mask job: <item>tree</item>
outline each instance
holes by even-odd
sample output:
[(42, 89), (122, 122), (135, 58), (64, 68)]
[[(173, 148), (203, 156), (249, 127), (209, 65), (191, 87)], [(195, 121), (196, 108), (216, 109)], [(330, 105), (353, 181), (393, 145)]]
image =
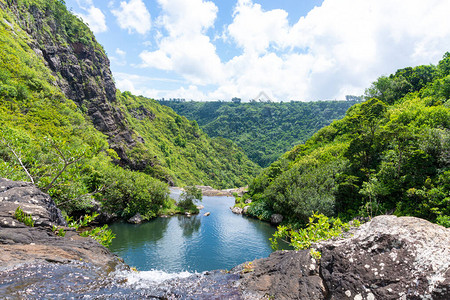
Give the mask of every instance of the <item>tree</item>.
[(196, 208), (194, 204), (194, 200), (202, 201), (202, 193), (201, 189), (197, 188), (194, 186), (187, 186), (182, 193), (178, 202), (178, 206), (182, 207), (182, 208), (187, 210)]

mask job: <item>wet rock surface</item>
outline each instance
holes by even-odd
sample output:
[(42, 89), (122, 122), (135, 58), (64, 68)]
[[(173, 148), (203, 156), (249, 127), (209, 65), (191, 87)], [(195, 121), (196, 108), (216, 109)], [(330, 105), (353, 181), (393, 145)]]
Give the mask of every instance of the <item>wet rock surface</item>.
[[(30, 299), (78, 298), (89, 297), (99, 299), (324, 299), (450, 299), (450, 230), (417, 218), (408, 217), (380, 216), (354, 230), (345, 238), (330, 240), (314, 246), (322, 255), (320, 261), (313, 259), (309, 250), (295, 251), (281, 251), (272, 253), (269, 257), (240, 265), (229, 272), (217, 271), (203, 273), (154, 281), (145, 276), (146, 272), (133, 272), (105, 248), (90, 238), (80, 237), (76, 232), (66, 228), (66, 237), (61, 237), (52, 232), (50, 225), (64, 226), (64, 220), (49, 196), (41, 192), (31, 184), (0, 179), (0, 298), (11, 299), (23, 298)], [(14, 211), (20, 205), (24, 211), (33, 215), (37, 226), (29, 227), (13, 218)]]

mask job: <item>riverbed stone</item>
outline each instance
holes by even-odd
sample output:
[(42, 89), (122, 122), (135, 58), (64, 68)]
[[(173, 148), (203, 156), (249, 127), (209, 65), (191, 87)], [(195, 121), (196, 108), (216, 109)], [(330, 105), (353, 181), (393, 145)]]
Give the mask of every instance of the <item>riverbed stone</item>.
[(283, 216), (280, 214), (272, 214), (271, 217), (271, 223), (272, 225), (276, 225), (280, 224), (283, 220)]
[(241, 214), (243, 213), (243, 209), (239, 207), (231, 207), (232, 212), (235, 214)]
[(136, 213), (134, 216), (127, 220), (128, 223), (135, 224), (141, 224), (144, 220), (142, 216), (141, 217), (140, 213)]

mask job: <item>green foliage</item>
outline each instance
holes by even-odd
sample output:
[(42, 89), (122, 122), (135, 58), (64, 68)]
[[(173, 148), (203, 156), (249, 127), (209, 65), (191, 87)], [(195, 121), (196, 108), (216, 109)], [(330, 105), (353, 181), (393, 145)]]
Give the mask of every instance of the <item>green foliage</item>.
[(95, 227), (91, 229), (85, 229), (98, 217), (99, 213), (94, 213), (90, 215), (85, 215), (84, 217), (79, 219), (75, 221), (72, 217), (67, 217), (67, 222), (69, 227), (75, 228), (75, 230), (80, 232), (80, 236), (86, 237), (90, 237), (97, 241), (105, 247), (109, 247), (112, 241), (115, 237), (115, 234), (113, 234), (111, 229), (108, 228), (108, 224), (101, 227)]
[(172, 109), (161, 105), (156, 101), (140, 96), (135, 96), (128, 92), (118, 93), (117, 98), (132, 128), (144, 139), (144, 143), (128, 152), (130, 158), (136, 162), (135, 164), (142, 166), (141, 170), (163, 181), (169, 182), (179, 186), (186, 185), (209, 185), (218, 188), (228, 188), (245, 186), (260, 169), (257, 165), (250, 161), (237, 146), (228, 140), (221, 138), (209, 138), (198, 126), (197, 122), (189, 120), (176, 114)]
[(194, 186), (187, 186), (181, 194), (177, 205), (185, 210), (198, 211), (195, 206), (194, 201), (202, 201), (202, 193), (201, 189), (197, 188)]
[[(287, 223), (303, 226), (309, 214), (314, 210), (329, 216), (337, 215), (348, 221), (357, 215), (373, 216), (389, 212), (399, 216), (409, 215), (443, 223), (450, 214), (450, 155), (450, 111), (447, 91), (450, 87), (450, 78), (447, 82), (447, 68), (450, 58), (447, 53), (437, 66), (424, 66), (403, 69), (388, 77), (381, 77), (366, 94), (377, 97), (355, 105), (348, 110), (345, 117), (320, 130), (302, 145), (298, 145), (264, 170), (250, 183), (249, 192), (251, 198), (263, 204), (251, 203), (255, 207), (265, 207), (267, 215), (271, 212), (283, 214)], [(394, 86), (394, 80), (405, 80), (410, 88), (403, 90), (400, 85)], [(381, 87), (386, 82), (387, 86)]]
[(262, 167), (266, 167), (277, 159), (286, 151), (296, 145), (306, 141), (315, 132), (335, 120), (343, 117), (347, 109), (357, 102), (353, 101), (284, 102), (280, 103), (256, 102), (238, 104), (230, 102), (190, 102), (160, 101), (161, 104), (171, 107), (178, 113), (191, 120), (196, 120), (200, 126), (209, 136), (230, 139), (243, 149), (247, 156)]
[(52, 230), (55, 234), (56, 233), (57, 236), (64, 237), (66, 234), (65, 230), (63, 229), (65, 228), (58, 228), (57, 226), (53, 225)]
[(437, 224), (438, 224), (447, 228), (450, 228), (450, 216), (446, 215), (439, 215), (437, 218)]
[(31, 215), (32, 214), (28, 214), (23, 211), (19, 205), (15, 211), (14, 216), (18, 221), (23, 223), (27, 226), (34, 227), (34, 221)]
[[(351, 226), (359, 227), (360, 223), (356, 221), (351, 225), (348, 223), (343, 223), (339, 218), (335, 219), (331, 219), (322, 214), (313, 213), (309, 220), (309, 221), (305, 228), (297, 230), (293, 230), (287, 226), (279, 226), (273, 237), (270, 240), (272, 244), (272, 248), (277, 251), (278, 247), (278, 240), (284, 240), (289, 242), (292, 247), (296, 250), (308, 249), (315, 243), (321, 241), (340, 236), (345, 232), (349, 230)], [(312, 256), (318, 257), (321, 253), (312, 253)]]

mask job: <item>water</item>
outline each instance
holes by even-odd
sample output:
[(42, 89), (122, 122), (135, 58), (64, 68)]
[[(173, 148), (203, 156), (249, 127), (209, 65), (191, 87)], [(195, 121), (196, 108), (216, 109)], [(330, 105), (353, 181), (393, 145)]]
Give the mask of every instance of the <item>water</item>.
[[(169, 218), (160, 218), (141, 225), (134, 225), (123, 223), (113, 224), (111, 227), (117, 236), (110, 249), (124, 259), (126, 263), (137, 268), (139, 272), (130, 271), (124, 268), (113, 273), (106, 274), (99, 268), (84, 262), (72, 262), (68, 264), (57, 264), (45, 262), (29, 265), (19, 265), (12, 268), (0, 269), (0, 299), (231, 299), (242, 299), (241, 294), (234, 282), (241, 276), (237, 273), (220, 271), (202, 272), (217, 269), (230, 269), (241, 263), (268, 256), (271, 252), (269, 240), (275, 229), (266, 223), (233, 214), (229, 208), (234, 202), (234, 198), (220, 197), (204, 197), (203, 202), (204, 208), (199, 215), (188, 218), (184, 216), (176, 216)], [(172, 198), (178, 198), (179, 192), (173, 191)], [(202, 216), (206, 212), (212, 213), (209, 217)]]
[[(276, 230), (268, 224), (260, 221), (233, 214), (229, 208), (234, 205), (234, 197), (210, 197), (204, 196), (201, 204), (205, 206), (198, 215), (189, 218), (185, 216), (175, 216), (168, 218), (159, 218), (140, 225), (121, 223), (114, 224), (109, 227), (117, 235), (109, 249), (123, 258), (128, 265), (136, 267), (140, 271), (158, 270), (168, 272), (199, 272), (218, 269), (230, 269), (239, 264), (259, 258), (266, 257), (272, 252), (269, 239)], [(172, 197), (177, 198), (178, 194), (175, 189), (172, 193)], [(204, 212), (210, 212), (211, 216), (204, 216)]]

